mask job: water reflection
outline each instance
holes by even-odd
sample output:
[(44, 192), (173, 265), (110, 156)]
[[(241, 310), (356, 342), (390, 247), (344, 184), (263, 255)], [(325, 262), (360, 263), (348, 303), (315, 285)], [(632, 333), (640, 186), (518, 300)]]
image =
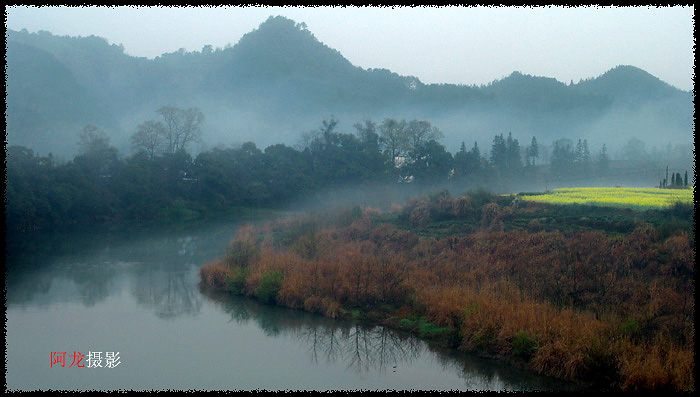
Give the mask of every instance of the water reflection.
[(493, 361), (481, 359), (427, 343), (414, 336), (393, 331), (384, 327), (328, 318), (296, 310), (288, 310), (261, 304), (251, 300), (201, 288), (203, 294), (229, 316), (229, 323), (241, 325), (253, 322), (269, 336), (288, 338), (306, 349), (309, 361), (313, 366), (343, 364), (347, 372), (358, 374), (385, 374), (413, 364), (417, 361), (433, 359), (440, 370), (456, 374), (462, 379), (466, 390), (574, 390), (571, 384), (550, 379), (536, 377), (531, 373), (514, 369)]
[[(134, 297), (137, 304), (153, 312), (160, 318), (173, 318), (183, 315), (196, 315), (202, 307), (201, 296), (197, 290), (196, 271), (201, 264), (213, 260), (225, 249), (235, 227), (231, 224), (212, 229), (181, 231), (154, 236), (129, 233), (114, 233), (89, 239), (85, 235), (63, 236), (62, 245), (54, 251), (38, 250), (32, 253), (14, 254), (6, 257), (7, 278), (6, 283), (6, 298), (9, 305), (29, 305), (48, 306), (59, 303), (78, 302), (89, 308), (126, 289)], [(33, 247), (48, 246), (57, 247), (56, 236), (42, 237), (27, 246)]]
[(229, 294), (201, 288), (201, 293), (217, 304), (218, 307), (230, 316), (230, 321), (240, 325), (253, 321), (266, 335), (275, 337), (284, 336), (297, 341), (308, 349), (309, 358), (312, 364), (346, 362), (347, 369), (357, 373), (377, 372), (381, 373), (400, 363), (408, 364), (420, 356), (424, 349), (424, 344), (415, 338), (397, 333), (383, 327), (373, 326), (327, 318), (299, 311), (282, 309), (274, 310), (267, 306), (248, 299), (236, 297)]
[[(183, 230), (159, 235), (133, 234), (101, 236), (77, 239), (64, 238), (63, 247), (55, 253), (40, 251), (32, 255), (16, 256), (7, 261), (6, 297), (9, 310), (41, 309), (41, 313), (29, 310), (26, 316), (15, 316), (15, 323), (8, 322), (15, 338), (9, 362), (14, 364), (13, 376), (37, 364), (25, 352), (34, 348), (35, 340), (24, 340), (27, 330), (37, 328), (51, 314), (66, 315), (66, 329), (79, 332), (70, 326), (71, 315), (89, 322), (96, 316), (95, 310), (78, 310), (74, 307), (99, 308), (105, 328), (122, 327), (122, 311), (128, 310), (128, 329), (114, 334), (99, 334), (105, 340), (94, 344), (111, 343), (131, 348), (130, 357), (144, 354), (142, 346), (179, 356), (193, 357), (191, 341), (201, 341), (197, 349), (211, 348), (223, 357), (215, 364), (203, 357), (202, 363), (189, 363), (195, 368), (205, 368), (201, 374), (193, 370), (173, 377), (169, 382), (205, 382), (216, 378), (210, 365), (219, 365), (221, 373), (233, 367), (241, 374), (245, 371), (242, 366), (255, 361), (262, 368), (275, 365), (264, 361), (264, 356), (243, 356), (240, 363), (231, 360), (253, 343), (269, 343), (271, 338), (287, 341), (283, 345), (288, 352), (298, 349), (302, 357), (293, 364), (299, 369), (286, 380), (293, 384), (309, 373), (321, 372), (339, 377), (317, 385), (362, 382), (369, 377), (378, 385), (391, 384), (404, 375), (401, 385), (421, 384), (405, 372), (410, 369), (422, 379), (436, 378), (447, 379), (445, 384), (469, 390), (570, 389), (568, 385), (425, 343), (418, 338), (379, 327), (332, 319), (300, 311), (262, 305), (252, 300), (199, 289), (197, 271), (199, 267), (223, 254), (236, 228), (235, 224), (196, 230)], [(128, 384), (152, 371), (165, 379), (176, 369), (163, 367), (135, 370), (122, 380)], [(67, 335), (53, 334), (40, 336), (46, 345), (42, 349), (57, 349)], [(177, 324), (178, 333), (148, 333), (164, 324)], [(242, 342), (229, 340), (230, 330), (248, 337)], [(120, 342), (123, 333), (141, 329), (127, 342)], [(230, 324), (218, 325), (222, 315)], [(82, 338), (94, 337), (82, 331)], [(163, 340), (177, 340), (176, 346)], [(56, 373), (50, 372), (45, 377), (57, 377)], [(175, 339), (180, 333), (188, 339)], [(144, 378), (143, 384), (150, 385), (150, 380)], [(59, 385), (62, 380), (50, 378)], [(155, 358), (144, 357), (146, 363)]]
[(165, 272), (148, 268), (145, 273), (133, 278), (131, 285), (131, 293), (137, 304), (153, 311), (159, 318), (170, 319), (183, 315), (193, 316), (199, 312), (202, 306), (201, 296), (193, 286), (188, 276), (191, 272), (187, 271)]

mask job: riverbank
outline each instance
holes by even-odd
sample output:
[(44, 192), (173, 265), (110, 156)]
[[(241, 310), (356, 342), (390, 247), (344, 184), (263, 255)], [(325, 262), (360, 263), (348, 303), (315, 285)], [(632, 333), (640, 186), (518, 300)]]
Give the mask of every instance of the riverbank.
[(554, 209), (545, 205), (514, 203), (506, 198), (485, 195), (454, 198), (441, 194), (410, 202), (404, 208), (387, 213), (355, 207), (326, 216), (311, 215), (241, 228), (223, 258), (200, 269), (202, 285), (258, 299), (263, 302), (301, 309), (332, 317), (351, 316), (409, 331), (455, 348), (507, 361), (549, 376), (592, 384), (599, 390), (664, 390), (685, 391), (694, 389), (694, 237), (681, 208), (664, 212), (598, 212), (587, 208), (578, 217), (571, 214), (581, 209)]

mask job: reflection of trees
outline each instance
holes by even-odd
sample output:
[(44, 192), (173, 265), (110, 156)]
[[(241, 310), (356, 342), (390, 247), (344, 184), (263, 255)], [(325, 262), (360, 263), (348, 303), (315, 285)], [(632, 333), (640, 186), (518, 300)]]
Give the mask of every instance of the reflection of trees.
[(372, 327), (341, 320), (327, 318), (297, 310), (290, 310), (258, 303), (252, 300), (202, 288), (200, 292), (219, 305), (222, 310), (231, 316), (231, 320), (241, 325), (253, 319), (268, 336), (287, 335), (307, 345), (312, 362), (318, 364), (320, 359), (330, 362), (342, 361), (347, 363), (348, 368), (357, 372), (384, 371), (390, 366), (394, 366), (399, 363), (409, 363), (418, 358), (424, 348), (424, 344), (418, 339), (412, 336), (401, 335), (384, 327)]
[(149, 241), (145, 244), (136, 244), (131, 246), (130, 258), (134, 259), (147, 260), (138, 267), (131, 285), (131, 292), (138, 304), (154, 310), (157, 316), (164, 319), (170, 319), (182, 315), (195, 315), (200, 311), (202, 304), (200, 295), (197, 291), (192, 269), (198, 259), (194, 257), (200, 252), (198, 235), (170, 236)]
[(511, 390), (519, 388), (526, 390), (546, 390), (554, 387), (558, 390), (573, 390), (570, 385), (563, 383), (559, 385), (551, 380), (540, 377), (530, 371), (519, 370), (493, 360), (482, 359), (462, 352), (427, 343), (414, 336), (400, 333), (381, 326), (370, 326), (342, 320), (328, 318), (298, 310), (292, 310), (258, 303), (254, 300), (200, 287), (200, 292), (231, 316), (232, 323), (243, 324), (253, 321), (269, 336), (285, 336), (306, 346), (311, 361), (315, 364), (343, 362), (348, 369), (358, 373), (386, 372), (390, 368), (410, 364), (418, 360), (425, 353), (446, 371), (458, 374), (464, 381), (465, 388), (469, 390)]
[(109, 289), (111, 282), (115, 275), (114, 267), (100, 265), (95, 265), (82, 264), (78, 265), (74, 265), (72, 269), (72, 278), (77, 287), (79, 294), (81, 300), (85, 306), (92, 306), (99, 302), (106, 300), (109, 295)]
[(57, 262), (44, 267), (9, 269), (6, 287), (7, 304), (25, 304), (31, 302), (41, 305), (49, 305), (59, 302), (80, 300), (85, 306), (91, 307), (107, 299), (114, 284), (114, 280), (117, 273), (113, 266), (108, 263), (99, 263), (74, 262), (72, 259), (66, 263)]
[(254, 302), (247, 299), (234, 297), (230, 293), (221, 291), (217, 291), (205, 288), (200, 285), (200, 293), (208, 298), (218, 306), (226, 313), (230, 316), (229, 323), (234, 322), (242, 325), (253, 319), (257, 318), (255, 314), (251, 313), (251, 311), (256, 309), (253, 306)]
[(217, 305), (223, 311), (230, 316), (229, 322), (234, 322), (237, 324), (245, 324), (250, 321), (254, 321), (261, 330), (268, 336), (278, 336), (293, 330), (302, 328), (310, 321), (318, 320), (319, 316), (297, 310), (288, 309), (260, 303), (253, 299), (232, 295), (227, 292), (217, 291), (204, 287), (200, 286), (199, 291)]
[(188, 285), (185, 280), (185, 272), (168, 273), (168, 281), (165, 296), (165, 301), (158, 313), (159, 317), (167, 318), (171, 318), (181, 314), (197, 314), (201, 308), (202, 303), (198, 293), (197, 294), (193, 284)]
[(193, 315), (198, 313), (201, 308), (202, 302), (193, 282), (186, 277), (192, 272), (184, 270), (179, 271), (175, 270), (169, 271), (149, 267), (146, 272), (140, 274), (133, 279), (131, 292), (138, 304), (155, 310), (157, 317), (168, 319), (183, 315)]
[(6, 273), (6, 304), (24, 304), (33, 300), (39, 295), (47, 295), (51, 289), (52, 281), (52, 277), (46, 273), (30, 272), (23, 269), (15, 269), (9, 268)]
[(339, 328), (323, 326), (310, 329), (305, 332), (300, 332), (296, 335), (309, 344), (309, 349), (314, 360), (318, 359), (319, 354), (323, 354), (328, 361), (334, 361), (340, 359), (347, 363), (347, 368), (359, 373), (378, 371), (383, 374), (389, 366), (395, 367), (400, 363), (409, 363), (420, 357), (424, 345), (414, 337), (402, 336), (391, 330), (381, 326), (373, 327), (356, 324), (352, 324), (347, 327)]
[(314, 326), (309, 326), (299, 331), (297, 335), (299, 339), (308, 343), (308, 350), (311, 355), (311, 359), (314, 364), (319, 364), (319, 352), (323, 355), (327, 362), (334, 363), (338, 358), (342, 356), (341, 350), (342, 344), (338, 336), (338, 328), (328, 327), (324, 329)]
[(232, 222), (225, 222), (198, 228), (165, 231), (142, 229), (127, 231), (82, 230), (75, 233), (31, 234), (7, 241), (6, 267), (7, 271), (6, 290), (7, 304), (51, 304), (64, 301), (73, 302), (77, 299), (87, 306), (93, 306), (105, 300), (123, 285), (125, 279), (138, 304), (153, 309), (159, 317), (170, 318), (184, 314), (196, 314), (201, 308), (201, 298), (196, 290), (197, 278), (195, 273), (196, 267), (215, 258), (230, 239), (237, 225)]

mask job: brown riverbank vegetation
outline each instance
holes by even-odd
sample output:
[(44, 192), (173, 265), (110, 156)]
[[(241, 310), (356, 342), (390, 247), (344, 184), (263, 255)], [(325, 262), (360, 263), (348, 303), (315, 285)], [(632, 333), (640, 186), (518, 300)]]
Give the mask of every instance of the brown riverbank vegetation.
[(239, 229), (225, 257), (200, 269), (202, 285), (334, 317), (357, 316), (398, 328), (407, 329), (458, 348), (509, 361), (547, 375), (584, 382), (603, 389), (694, 391), (694, 235), (692, 227), (693, 206), (678, 206), (667, 211), (642, 212), (530, 204), (481, 192), (453, 199), (447, 192), (412, 201), (402, 208), (386, 213), (357, 207), (326, 216), (306, 215)]

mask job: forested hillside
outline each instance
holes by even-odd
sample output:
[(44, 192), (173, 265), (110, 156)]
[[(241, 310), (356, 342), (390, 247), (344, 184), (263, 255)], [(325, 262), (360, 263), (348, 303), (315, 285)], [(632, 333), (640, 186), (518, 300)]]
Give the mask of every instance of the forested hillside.
[(250, 141), (262, 147), (280, 143), (297, 145), (300, 133), (314, 129), (319, 121), (333, 117), (346, 129), (359, 120), (426, 119), (443, 130), (446, 146), (454, 151), (462, 141), (489, 144), (492, 135), (511, 132), (522, 141), (536, 135), (543, 141), (582, 138), (597, 146), (606, 143), (614, 152), (632, 137), (645, 141), (648, 149), (692, 142), (692, 96), (633, 66), (614, 67), (602, 76), (582, 76), (581, 82), (566, 84), (547, 77), (533, 76), (517, 72), (484, 86), (425, 84), (413, 76), (400, 76), (386, 69), (364, 69), (353, 65), (337, 51), (318, 41), (305, 25), (282, 17), (271, 17), (257, 28), (226, 48), (203, 47), (200, 51), (178, 51), (150, 59), (129, 56), (122, 46), (108, 43), (108, 38), (55, 36), (48, 32), (7, 31), (7, 143), (25, 146), (43, 155), (51, 154), (68, 159), (78, 152), (78, 135), (87, 124), (103, 128), (120, 151), (128, 152), (130, 134), (160, 106), (197, 107), (207, 115), (202, 136), (203, 144), (191, 150)]

